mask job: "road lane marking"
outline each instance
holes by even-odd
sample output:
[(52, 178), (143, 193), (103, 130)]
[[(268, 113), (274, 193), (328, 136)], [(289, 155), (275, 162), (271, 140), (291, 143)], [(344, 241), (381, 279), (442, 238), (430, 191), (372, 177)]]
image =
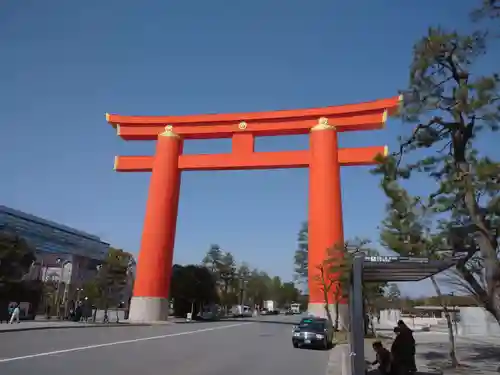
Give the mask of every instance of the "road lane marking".
[(42, 357), (73, 352), (81, 351), (98, 348), (133, 343), (145, 341), (156, 340), (171, 337), (187, 335), (230, 328), (241, 326), (255, 323), (253, 322), (246, 322), (244, 323), (240, 323), (228, 325), (214, 327), (190, 331), (181, 332), (149, 337), (126, 340), (108, 343), (91, 345), (66, 349), (52, 351), (48, 352), (32, 354), (23, 356), (0, 359), (0, 363), (4, 363), (34, 358), (38, 357)]

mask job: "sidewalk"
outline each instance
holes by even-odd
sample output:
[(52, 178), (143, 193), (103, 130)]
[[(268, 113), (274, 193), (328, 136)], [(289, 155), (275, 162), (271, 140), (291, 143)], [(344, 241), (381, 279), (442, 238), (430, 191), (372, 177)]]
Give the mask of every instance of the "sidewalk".
[[(456, 350), (460, 366), (456, 368), (449, 367), (448, 339), (447, 335), (432, 333), (418, 333), (414, 335), (417, 342), (416, 349), (416, 361), (419, 375), (443, 374), (448, 375), (498, 375), (500, 371), (499, 365), (500, 351), (499, 340), (475, 337), (459, 338), (456, 343)], [(351, 375), (349, 354), (350, 350), (348, 343), (333, 348), (329, 355), (329, 361), (326, 375)], [(365, 339), (365, 359), (370, 362), (374, 360), (374, 353), (372, 347), (373, 339)], [(386, 348), (390, 348), (392, 340), (384, 338), (381, 340)]]
[[(443, 372), (440, 366), (437, 366), (429, 361), (426, 357), (421, 354), (427, 350), (427, 345), (420, 345), (416, 333), (415, 338), (417, 342), (416, 350), (417, 354), (415, 359), (417, 370), (417, 375), (431, 375), (442, 374)], [(373, 342), (377, 340), (373, 339), (365, 339), (364, 355), (367, 360), (371, 362), (375, 361), (375, 353), (372, 346)], [(392, 338), (388, 338), (384, 336), (379, 339), (389, 351), (392, 343)], [(425, 333), (417, 333), (422, 335)]]
[[(448, 335), (434, 332), (416, 332), (414, 335), (416, 342), (416, 359), (418, 371), (422, 373), (439, 372), (445, 375), (472, 375), (476, 374), (487, 375), (498, 375), (500, 371), (499, 365), (500, 351), (500, 339), (493, 337), (484, 337), (478, 336), (458, 337), (456, 340), (456, 350), (457, 356), (460, 366), (457, 368), (451, 368), (449, 358), (449, 348)], [(365, 345), (365, 357), (371, 359), (374, 357), (371, 345)], [(390, 348), (393, 339), (383, 339), (384, 346)]]
[(327, 368), (326, 375), (351, 375), (350, 366), (347, 362), (351, 360), (348, 358), (349, 352), (349, 344), (341, 344), (337, 345), (330, 350), (328, 363)]
[(500, 371), (500, 340), (495, 337), (474, 336), (460, 337), (456, 338), (456, 352), (460, 367), (456, 369), (449, 368), (449, 344), (447, 334), (430, 334), (425, 334), (415, 335), (417, 352), (417, 359), (424, 361), (434, 368), (442, 368), (445, 375), (451, 375), (464, 374), (498, 375)]
[(148, 326), (151, 324), (130, 323), (126, 322), (118, 323), (92, 323), (78, 322), (55, 320), (36, 320), (34, 321), (21, 321), (20, 323), (8, 324), (4, 323), (0, 325), (0, 334), (4, 333), (20, 331), (46, 330), (53, 329), (67, 329), (90, 328), (124, 327), (139, 326)]
[[(461, 341), (468, 342), (473, 342), (481, 344), (488, 344), (493, 345), (500, 346), (500, 335), (489, 335), (487, 336), (483, 335), (475, 334), (473, 335), (455, 335), (455, 339), (459, 342)], [(439, 335), (448, 338), (448, 332), (436, 331), (426, 332), (427, 335)]]
[(203, 323), (203, 321), (196, 321), (186, 322), (186, 318), (169, 317), (168, 321), (161, 321), (149, 323), (135, 323), (122, 320), (117, 323), (113, 320), (108, 323), (103, 323), (102, 321), (92, 322), (76, 322), (65, 320), (61, 320), (56, 317), (49, 319), (42, 315), (37, 315), (34, 320), (25, 320), (18, 323), (10, 324), (4, 323), (0, 324), (0, 334), (3, 333), (19, 331), (47, 330), (52, 329), (67, 329), (90, 328), (126, 327), (134, 327), (160, 325), (165, 325), (191, 323)]
[[(26, 320), (19, 323), (9, 324), (4, 323), (0, 325), (0, 334), (9, 332), (42, 330), (59, 329), (97, 328), (120, 327), (133, 327), (161, 325), (182, 324), (210, 323), (214, 321), (198, 321), (196, 320), (188, 321), (184, 318), (173, 317), (169, 317), (168, 321), (162, 321), (147, 323), (135, 323), (122, 320), (118, 323), (117, 323), (112, 320), (108, 323), (102, 323), (102, 321), (92, 322), (76, 322), (65, 320), (60, 320), (56, 317), (48, 319), (44, 316), (36, 316), (34, 320)], [(218, 321), (225, 321), (222, 319)]]

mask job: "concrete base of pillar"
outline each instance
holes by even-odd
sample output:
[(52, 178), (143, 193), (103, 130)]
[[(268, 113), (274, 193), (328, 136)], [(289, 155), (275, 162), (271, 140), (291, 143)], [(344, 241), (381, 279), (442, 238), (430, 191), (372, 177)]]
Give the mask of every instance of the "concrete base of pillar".
[(140, 323), (150, 323), (162, 321), (166, 321), (168, 319), (169, 311), (169, 301), (167, 298), (153, 297), (132, 297), (131, 301), (128, 321)]
[[(347, 304), (339, 304), (339, 329), (344, 330), (348, 330), (349, 324), (349, 309)], [(325, 308), (325, 303), (308, 303), (308, 314), (319, 317), (323, 318), (327, 318), (327, 314)], [(336, 317), (335, 304), (331, 304), (328, 307), (333, 321), (335, 324)]]

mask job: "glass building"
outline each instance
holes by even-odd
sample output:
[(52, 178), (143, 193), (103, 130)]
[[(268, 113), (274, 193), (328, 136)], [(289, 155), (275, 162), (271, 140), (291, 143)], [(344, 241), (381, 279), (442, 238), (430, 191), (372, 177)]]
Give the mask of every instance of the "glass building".
[(103, 260), (106, 256), (110, 245), (102, 240), (97, 236), (93, 235), (47, 220), (13, 209), (0, 205), (0, 230), (15, 233), (27, 241), (29, 245), (35, 249), (37, 256), (59, 259), (75, 256), (97, 261)]
[[(96, 277), (98, 270), (106, 259), (110, 245), (102, 240), (97, 236), (14, 209), (0, 205), (0, 231), (14, 234), (24, 239), (31, 248), (35, 250), (36, 258), (29, 271), (22, 279), (27, 280), (40, 280), (46, 282), (51, 281), (57, 283), (57, 295), (63, 305), (67, 306), (68, 302), (80, 300), (84, 297), (81, 293), (85, 283)], [(127, 303), (132, 293), (133, 277), (130, 277), (127, 286), (121, 292), (119, 298)], [(131, 264), (130, 273), (134, 273), (134, 268)], [(60, 284), (64, 286), (59, 289)]]

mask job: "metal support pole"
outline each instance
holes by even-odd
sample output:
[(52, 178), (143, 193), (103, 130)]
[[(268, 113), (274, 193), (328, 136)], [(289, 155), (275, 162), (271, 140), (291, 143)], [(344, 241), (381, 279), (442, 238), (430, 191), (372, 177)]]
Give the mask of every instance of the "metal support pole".
[(351, 367), (353, 375), (364, 375), (366, 370), (364, 351), (364, 322), (365, 320), (363, 314), (364, 310), (363, 303), (363, 270), (364, 254), (354, 255), (353, 259), (350, 288), (351, 316), (351, 322), (363, 322), (363, 324), (350, 324), (351, 334)]
[(241, 275), (239, 280), (240, 298), (240, 304), (242, 307), (242, 309), (245, 304), (245, 295), (247, 280), (242, 276)]

